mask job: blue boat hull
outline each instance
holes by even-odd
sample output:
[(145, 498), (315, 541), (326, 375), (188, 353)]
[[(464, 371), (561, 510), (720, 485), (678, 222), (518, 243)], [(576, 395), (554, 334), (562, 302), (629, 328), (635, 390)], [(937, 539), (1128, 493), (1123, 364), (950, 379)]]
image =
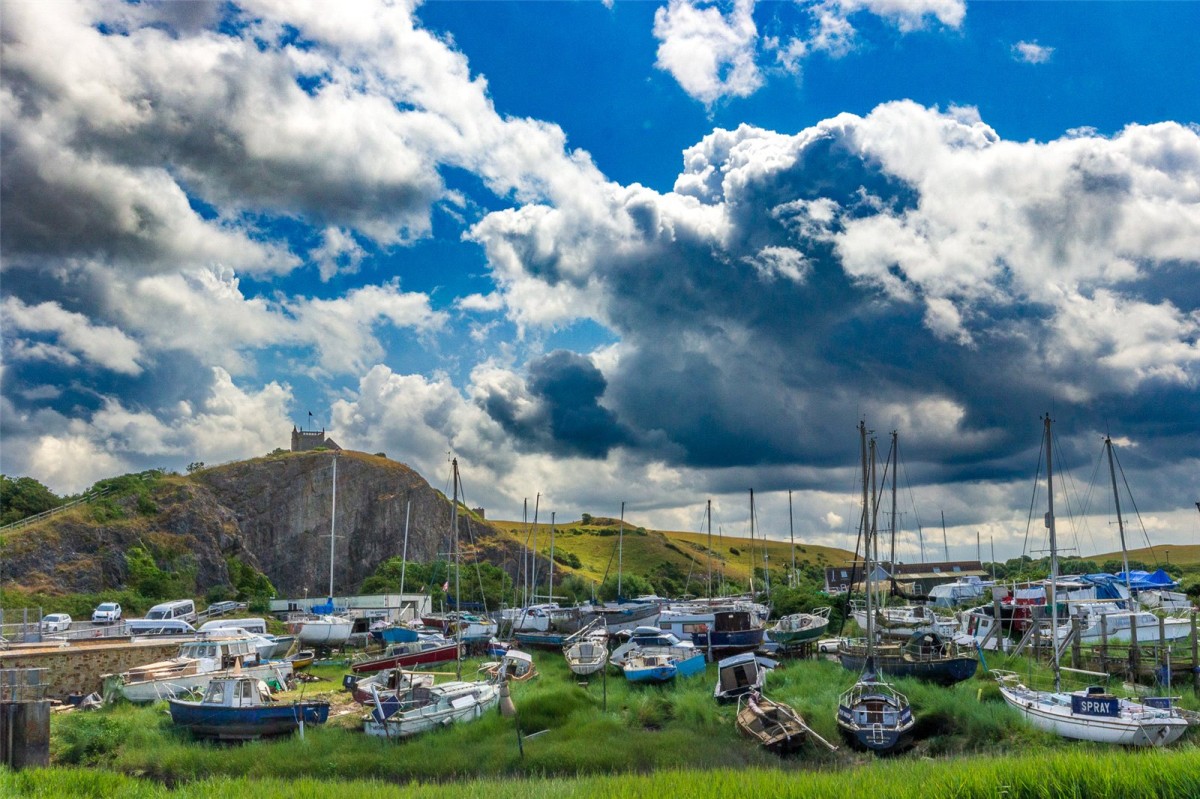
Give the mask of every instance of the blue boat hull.
[(720, 652), (727, 652), (752, 650), (760, 646), (764, 640), (764, 629), (760, 627), (756, 629), (732, 631), (718, 631), (706, 633), (693, 633), (693, 642), (696, 647), (705, 650), (709, 648), (711, 639), (711, 649)]
[(297, 729), (302, 717), (305, 725), (322, 724), (327, 720), (329, 712), (329, 702), (304, 702), (239, 708), (218, 706), (172, 699), (169, 703), (172, 720), (176, 725), (188, 728), (195, 736), (225, 739), (249, 739), (288, 734)]
[[(875, 666), (884, 673), (899, 677), (912, 677), (945, 685), (951, 685), (973, 677), (977, 669), (979, 661), (975, 658), (961, 657), (932, 661), (910, 661), (900, 657), (888, 657), (875, 654), (874, 659)], [(852, 672), (861, 672), (865, 669), (866, 656), (842, 652), (839, 657), (843, 667)]]
[(636, 669), (627, 667), (624, 672), (626, 677), (629, 682), (666, 682), (674, 679), (678, 671), (675, 665), (661, 666), (649, 668), (642, 668)]

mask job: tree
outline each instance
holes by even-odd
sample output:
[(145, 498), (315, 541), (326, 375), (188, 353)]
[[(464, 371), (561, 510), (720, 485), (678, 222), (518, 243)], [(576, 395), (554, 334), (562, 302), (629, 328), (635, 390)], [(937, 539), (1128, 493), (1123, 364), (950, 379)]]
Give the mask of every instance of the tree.
[[(655, 588), (646, 578), (631, 574), (622, 576), (621, 585), (622, 599), (641, 595), (655, 594)], [(611, 601), (617, 599), (617, 576), (610, 576), (604, 580), (597, 592), (599, 598), (605, 601)]]
[(28, 477), (21, 477), (13, 479), (0, 474), (0, 525), (7, 524), (53, 509), (63, 504), (63, 500), (34, 478)]

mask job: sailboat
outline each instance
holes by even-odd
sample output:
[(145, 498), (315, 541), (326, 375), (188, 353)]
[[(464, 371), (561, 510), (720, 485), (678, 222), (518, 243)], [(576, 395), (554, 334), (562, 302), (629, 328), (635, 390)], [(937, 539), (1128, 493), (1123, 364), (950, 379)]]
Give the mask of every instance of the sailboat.
[[(864, 616), (854, 615), (868, 630), (867, 641), (850, 641), (839, 647), (839, 658), (843, 666), (853, 671), (867, 670), (869, 665), (892, 676), (909, 676), (942, 684), (950, 685), (972, 677), (978, 668), (978, 655), (972, 647), (960, 645), (953, 640), (954, 624), (945, 629), (937, 625), (917, 625), (902, 643), (877, 643), (874, 639), (874, 628), (887, 625), (882, 608), (872, 609), (871, 573), (871, 546), (867, 545), (867, 601)], [(868, 541), (875, 540), (877, 535), (875, 520), (878, 513), (877, 498), (873, 503)], [(893, 459), (892, 474), (892, 516), (895, 520), (896, 468)], [(871, 482), (874, 487), (875, 441), (871, 440)], [(896, 434), (893, 431), (892, 458), (897, 457)], [(924, 611), (932, 615), (925, 606), (902, 609)]]
[[(1113, 696), (1100, 686), (1092, 686), (1080, 691), (1062, 691), (1059, 646), (1051, 646), (1053, 657), (1054, 689), (1050, 691), (1035, 690), (1023, 684), (1016, 673), (1008, 671), (994, 671), (1005, 701), (1024, 716), (1032, 725), (1067, 738), (1113, 744), (1143, 746), (1165, 746), (1177, 740), (1187, 729), (1189, 722), (1174, 709), (1167, 698), (1141, 703)], [(1054, 507), (1051, 420), (1048, 413), (1044, 419), (1048, 509), (1045, 518), (1050, 544), (1050, 596), (1051, 630), (1058, 629), (1058, 606), (1057, 597), (1058, 563)]]
[(332, 472), (332, 496), (330, 538), (330, 569), (328, 598), (326, 604), (314, 606), (311, 610), (314, 616), (301, 622), (296, 633), (301, 645), (333, 647), (344, 645), (351, 635), (353, 623), (350, 619), (335, 614), (333, 595), (334, 587), (334, 573), (336, 512), (337, 454), (334, 452)]
[[(878, 752), (894, 751), (906, 745), (911, 739), (915, 721), (907, 698), (880, 678), (874, 662), (874, 621), (871, 609), (872, 598), (868, 583), (867, 599), (868, 607), (867, 621), (866, 655), (860, 679), (839, 698), (837, 721), (840, 732), (852, 745)], [(868, 524), (868, 466), (865, 422), (860, 422), (859, 428), (862, 452), (863, 484), (863, 511), (861, 524), (866, 538), (865, 554), (866, 574), (871, 574), (871, 534), (873, 525)], [(871, 478), (874, 473), (872, 456)]]

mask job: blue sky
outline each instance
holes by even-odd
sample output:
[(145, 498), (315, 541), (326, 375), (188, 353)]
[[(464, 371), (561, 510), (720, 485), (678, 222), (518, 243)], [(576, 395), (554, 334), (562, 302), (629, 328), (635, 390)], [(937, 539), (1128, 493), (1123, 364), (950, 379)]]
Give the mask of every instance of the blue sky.
[(436, 2), (423, 4), (170, 3), (5, 3), (0, 93), (0, 281), (3, 346), (0, 464), (7, 475), (31, 475), (64, 493), (124, 471), (243, 459), (287, 445), (291, 424), (317, 420), (346, 448), (387, 452), (441, 485), (450, 451), (462, 462), (470, 501), (510, 518), (536, 493), (561, 519), (627, 509), (636, 523), (695, 530), (710, 496), (724, 529), (745, 535), (752, 487), (764, 531), (786, 536), (788, 490), (793, 491), (798, 536), (853, 547), (858, 420), (901, 439), (903, 537), (913, 560), (915, 527), (947, 523), (952, 555), (973, 555), (977, 532), (1003, 556), (1018, 555), (1042, 529), (1026, 533), (1042, 412), (1052, 412), (1076, 484), (1071, 532), (1083, 552), (1115, 549), (1110, 499), (1093, 478), (1104, 432), (1113, 434), (1137, 505), (1137, 541), (1200, 543), (1200, 128), (1199, 3), (964, 3), (954, 0), (697, 3)]

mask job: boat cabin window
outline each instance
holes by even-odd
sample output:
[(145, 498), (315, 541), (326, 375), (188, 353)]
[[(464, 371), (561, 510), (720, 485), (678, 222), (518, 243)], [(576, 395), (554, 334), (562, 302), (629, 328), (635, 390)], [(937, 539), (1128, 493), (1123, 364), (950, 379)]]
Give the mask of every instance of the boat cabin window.
[(209, 683), (203, 702), (217, 704), (224, 704), (225, 698), (225, 683), (221, 681), (214, 681)]

